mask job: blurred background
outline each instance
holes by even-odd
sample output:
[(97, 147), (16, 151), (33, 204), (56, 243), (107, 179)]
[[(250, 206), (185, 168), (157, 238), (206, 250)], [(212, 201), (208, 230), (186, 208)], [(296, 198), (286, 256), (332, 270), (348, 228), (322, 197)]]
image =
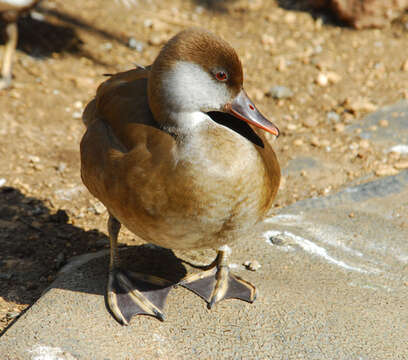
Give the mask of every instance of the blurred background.
[[(84, 132), (81, 117), (84, 106), (92, 99), (98, 85), (105, 79), (104, 74), (130, 69), (136, 64), (147, 65), (152, 63), (161, 47), (169, 38), (187, 27), (200, 26), (220, 35), (236, 49), (243, 63), (247, 92), (264, 114), (268, 115), (281, 130), (282, 135), (273, 145), (280, 161), (284, 176), (275, 205), (276, 210), (301, 199), (328, 194), (346, 185), (397, 173), (407, 165), (407, 155), (387, 151), (386, 146), (365, 138), (359, 125), (363, 116), (383, 106), (408, 98), (408, 15), (404, 14), (379, 29), (353, 30), (324, 9), (311, 8), (309, 1), (238, 0), (137, 0), (132, 1), (96, 0), (44, 0), (28, 15), (18, 21), (19, 41), (13, 64), (13, 86), (0, 93), (0, 332), (41, 294), (67, 260), (75, 255), (108, 247), (106, 232), (106, 212), (103, 206), (87, 193), (80, 179), (79, 160), (79, 142)], [(369, 131), (384, 132), (389, 126), (389, 120), (381, 119)], [(120, 241), (130, 244), (140, 243), (129, 233), (124, 231)]]

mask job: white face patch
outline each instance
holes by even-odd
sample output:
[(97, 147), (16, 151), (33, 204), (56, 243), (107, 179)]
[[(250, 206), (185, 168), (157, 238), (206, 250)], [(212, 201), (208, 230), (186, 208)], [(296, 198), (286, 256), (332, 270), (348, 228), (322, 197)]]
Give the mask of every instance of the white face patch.
[(231, 95), (225, 83), (216, 81), (212, 76), (199, 65), (190, 62), (180, 61), (175, 64), (162, 78), (164, 94), (167, 101), (167, 106), (171, 107), (171, 112), (175, 113), (204, 112), (221, 110), (224, 105), (231, 100)]

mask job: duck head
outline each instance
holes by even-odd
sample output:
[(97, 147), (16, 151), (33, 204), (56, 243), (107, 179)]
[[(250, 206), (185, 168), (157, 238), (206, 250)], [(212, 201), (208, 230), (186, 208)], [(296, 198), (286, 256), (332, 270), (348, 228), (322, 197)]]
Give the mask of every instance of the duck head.
[(150, 107), (155, 118), (162, 126), (180, 129), (190, 129), (208, 117), (206, 113), (214, 111), (228, 113), (241, 120), (263, 129), (276, 136), (280, 135), (278, 128), (261, 114), (243, 89), (243, 72), (241, 63), (234, 49), (222, 39), (204, 30), (196, 29), (189, 29), (181, 32), (170, 40), (162, 49), (152, 66), (148, 83), (148, 97)]

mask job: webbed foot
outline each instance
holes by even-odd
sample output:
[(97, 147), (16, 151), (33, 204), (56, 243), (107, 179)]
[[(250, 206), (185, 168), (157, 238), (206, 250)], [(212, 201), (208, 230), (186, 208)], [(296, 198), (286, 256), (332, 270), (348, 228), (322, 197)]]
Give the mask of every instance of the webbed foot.
[(179, 284), (180, 285), (192, 291), (205, 300), (208, 304), (208, 308), (212, 308), (214, 304), (224, 299), (236, 298), (251, 303), (256, 299), (256, 288), (250, 283), (230, 273), (229, 267), (226, 263), (226, 254), (220, 251), (212, 267), (208, 270), (199, 273), (193, 274), (183, 279)]
[(135, 315), (143, 314), (153, 316), (162, 321), (164, 320), (163, 310), (167, 296), (174, 284), (165, 279), (150, 275), (128, 271), (124, 271), (114, 268), (109, 273), (107, 293), (107, 298), (108, 306), (114, 317), (121, 323), (126, 325), (130, 322), (131, 318)]

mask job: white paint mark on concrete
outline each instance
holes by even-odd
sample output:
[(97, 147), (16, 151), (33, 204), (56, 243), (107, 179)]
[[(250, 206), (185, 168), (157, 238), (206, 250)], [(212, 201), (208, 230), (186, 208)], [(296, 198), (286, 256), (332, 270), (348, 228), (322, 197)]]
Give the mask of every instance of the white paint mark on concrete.
[(283, 223), (281, 222), (288, 223), (298, 223), (301, 221), (302, 221), (303, 216), (302, 215), (284, 214), (279, 214), (270, 218), (267, 218), (263, 221), (269, 223)]
[(350, 282), (347, 284), (353, 287), (358, 287), (366, 289), (368, 289), (376, 291), (381, 290), (379, 291), (385, 290), (386, 292), (390, 292), (394, 291), (393, 289), (387, 286), (380, 286), (368, 284), (358, 284), (354, 282)]
[[(268, 231), (264, 233), (264, 235), (269, 243), (271, 243), (269, 239), (271, 236), (287, 238), (291, 239), (295, 243), (308, 253), (314, 255), (324, 258), (327, 261), (345, 269), (362, 273), (379, 272), (377, 269), (373, 269), (370, 271), (354, 266), (348, 264), (343, 261), (334, 258), (327, 253), (327, 250), (322, 247), (317, 245), (311, 241), (287, 231)], [(278, 246), (279, 250), (282, 246)]]
[(31, 360), (77, 360), (75, 357), (63, 350), (57, 347), (53, 347), (44, 345), (37, 344), (31, 350), (27, 351), (32, 354), (31, 356)]

